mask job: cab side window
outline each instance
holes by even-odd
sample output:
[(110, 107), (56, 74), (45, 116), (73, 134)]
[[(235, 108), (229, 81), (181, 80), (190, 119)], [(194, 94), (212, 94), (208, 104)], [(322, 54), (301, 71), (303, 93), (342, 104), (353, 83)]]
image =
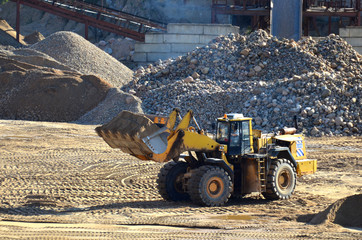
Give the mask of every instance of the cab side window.
[(229, 124), (226, 122), (218, 122), (217, 139), (218, 142), (228, 142), (229, 136)]
[(237, 122), (231, 122), (231, 126), (230, 141), (230, 146), (239, 146), (240, 144), (240, 134), (239, 123)]
[(242, 124), (242, 153), (249, 153), (250, 151), (250, 128), (249, 121), (243, 121)]

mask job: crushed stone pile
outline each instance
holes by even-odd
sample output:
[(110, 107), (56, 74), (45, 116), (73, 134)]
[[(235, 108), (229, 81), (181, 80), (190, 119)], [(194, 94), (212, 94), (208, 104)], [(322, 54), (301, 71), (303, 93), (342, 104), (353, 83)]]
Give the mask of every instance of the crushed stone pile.
[(24, 37), (24, 41), (25, 41), (29, 44), (34, 44), (41, 41), (45, 39), (45, 38), (40, 32), (36, 31)]
[(107, 93), (111, 87), (108, 83), (96, 76), (92, 75), (84, 75), (69, 69), (69, 67), (63, 65), (50, 57), (31, 49), (0, 49), (0, 118), (5, 119), (16, 119), (46, 121), (74, 121), (87, 112), (95, 107), (105, 98)]
[(58, 61), (65, 64), (74, 69), (84, 74), (89, 74), (96, 75), (104, 79), (114, 87), (121, 87), (132, 79), (133, 71), (128, 68), (111, 56), (77, 34), (72, 32), (61, 31), (53, 34), (41, 41), (31, 46), (31, 48), (42, 52), (52, 57)]
[(310, 222), (312, 224), (320, 224), (329, 222), (338, 224), (347, 227), (353, 227), (362, 228), (362, 204), (361, 206), (362, 200), (362, 194), (357, 195), (353, 195), (339, 200), (332, 204), (326, 209), (315, 216)]
[(255, 128), (261, 129), (265, 131), (276, 131), (285, 126), (293, 126), (293, 116), (297, 114), (299, 121), (299, 131), (311, 136), (334, 135), (356, 135), (361, 134), (362, 125), (360, 107), (362, 103), (362, 57), (348, 44), (338, 36), (333, 34), (319, 41), (307, 38), (297, 42), (285, 39), (278, 39), (259, 29), (248, 36), (231, 34), (217, 38), (204, 47), (196, 49), (184, 56), (155, 63), (144, 68), (140, 68), (135, 72), (134, 81), (123, 88), (124, 91), (133, 92), (143, 100), (142, 108), (146, 113), (167, 115), (175, 106), (185, 111), (193, 109), (203, 128), (210, 129), (212, 121), (226, 113), (237, 112), (253, 118)]

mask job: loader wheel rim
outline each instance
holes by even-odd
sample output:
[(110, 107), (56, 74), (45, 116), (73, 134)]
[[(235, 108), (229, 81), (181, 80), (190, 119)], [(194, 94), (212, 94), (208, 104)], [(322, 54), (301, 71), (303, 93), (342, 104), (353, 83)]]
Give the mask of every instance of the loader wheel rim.
[(286, 169), (285, 169), (281, 171), (278, 178), (278, 185), (281, 190), (285, 190), (289, 188), (291, 184), (291, 173)]
[(221, 178), (217, 177), (211, 177), (207, 182), (207, 194), (212, 198), (217, 198), (221, 196), (224, 191), (225, 186), (224, 183)]

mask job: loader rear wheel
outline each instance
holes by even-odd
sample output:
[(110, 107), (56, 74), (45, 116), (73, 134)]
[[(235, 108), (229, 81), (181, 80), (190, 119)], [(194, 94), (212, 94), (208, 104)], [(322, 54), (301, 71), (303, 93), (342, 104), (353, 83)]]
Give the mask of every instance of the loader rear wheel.
[(295, 168), (289, 160), (285, 159), (278, 159), (271, 164), (268, 176), (267, 177), (267, 181), (266, 192), (263, 194), (265, 198), (274, 200), (279, 199), (289, 199), (293, 193), (296, 185), (296, 172)]
[(171, 161), (164, 165), (160, 172), (159, 171), (157, 182), (158, 186), (158, 190), (160, 194), (165, 200), (178, 201), (188, 200), (189, 196), (183, 189), (183, 176), (186, 172), (189, 165), (185, 162), (177, 162)]
[(219, 167), (215, 166), (202, 166), (195, 170), (188, 182), (187, 188), (191, 199), (194, 203), (205, 206), (219, 206), (223, 205), (227, 202), (230, 197), (232, 189), (232, 183), (231, 178), (227, 172), (223, 169)]

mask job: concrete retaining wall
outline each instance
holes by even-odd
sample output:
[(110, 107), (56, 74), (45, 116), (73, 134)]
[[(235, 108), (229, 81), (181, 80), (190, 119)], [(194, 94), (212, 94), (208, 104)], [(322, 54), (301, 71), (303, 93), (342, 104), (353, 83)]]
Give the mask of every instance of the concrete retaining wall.
[(362, 26), (349, 26), (351, 27), (341, 28), (339, 30), (339, 35), (349, 43), (355, 50), (361, 54), (362, 54)]
[(240, 28), (229, 24), (168, 24), (167, 29), (167, 33), (146, 33), (145, 39), (145, 43), (136, 43), (135, 48), (135, 52), (133, 56), (133, 61), (141, 63), (154, 62), (160, 59), (163, 60), (170, 58), (174, 58), (178, 56), (184, 55), (196, 48), (204, 46), (212, 40), (220, 35), (226, 35), (230, 33), (238, 33)]

